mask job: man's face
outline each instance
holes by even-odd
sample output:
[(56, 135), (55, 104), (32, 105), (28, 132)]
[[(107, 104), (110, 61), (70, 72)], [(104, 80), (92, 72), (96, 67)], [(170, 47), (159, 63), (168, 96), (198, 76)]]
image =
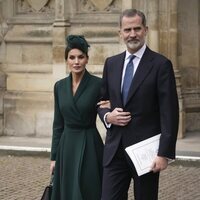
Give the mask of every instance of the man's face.
[(124, 41), (125, 45), (126, 43), (127, 49), (128, 51), (133, 54), (141, 48), (145, 42), (145, 38), (147, 34), (148, 28), (149, 27), (145, 27), (142, 23), (142, 20), (140, 16), (137, 15), (133, 17), (123, 17), (122, 20), (121, 27), (119, 32), (120, 36)]

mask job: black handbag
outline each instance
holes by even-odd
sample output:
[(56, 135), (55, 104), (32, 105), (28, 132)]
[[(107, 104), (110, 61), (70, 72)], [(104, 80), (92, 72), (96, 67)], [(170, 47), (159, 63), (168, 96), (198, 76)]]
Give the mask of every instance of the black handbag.
[(49, 185), (47, 186), (46, 187), (43, 193), (41, 200), (51, 200), (51, 197), (53, 185), (53, 176), (54, 176), (52, 173)]

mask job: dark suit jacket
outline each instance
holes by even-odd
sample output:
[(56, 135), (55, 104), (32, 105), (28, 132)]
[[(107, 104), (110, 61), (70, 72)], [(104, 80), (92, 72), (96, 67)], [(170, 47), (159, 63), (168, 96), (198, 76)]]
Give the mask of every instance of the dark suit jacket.
[(160, 133), (161, 135), (158, 155), (174, 159), (175, 157), (175, 148), (178, 130), (179, 114), (178, 100), (174, 73), (171, 61), (165, 57), (151, 50), (147, 47), (140, 62), (137, 70), (135, 74), (130, 88), (126, 105), (122, 104), (121, 85), (122, 73), (125, 56), (125, 52), (115, 56), (106, 59), (103, 74), (103, 84), (101, 93), (103, 101), (109, 99), (111, 103), (111, 110), (98, 108), (98, 112), (101, 119), (103, 122), (103, 117), (105, 113), (112, 110), (117, 107), (123, 108), (126, 111), (131, 111), (132, 119), (127, 126), (123, 127), (112, 125), (107, 131), (104, 153), (104, 165), (108, 165), (112, 159), (121, 140), (124, 148)]

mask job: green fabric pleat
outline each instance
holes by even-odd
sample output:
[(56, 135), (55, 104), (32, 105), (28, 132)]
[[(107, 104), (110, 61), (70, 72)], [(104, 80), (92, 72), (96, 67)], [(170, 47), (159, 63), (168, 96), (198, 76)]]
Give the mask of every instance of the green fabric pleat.
[(91, 75), (86, 71), (75, 95), (72, 95), (71, 78), (71, 74), (66, 78), (56, 83), (55, 88), (55, 100), (56, 104), (55, 108), (54, 121), (52, 143), (52, 158), (56, 157), (56, 163), (53, 186), (53, 191), (51, 200), (101, 200), (102, 166), (103, 143), (95, 125), (97, 113), (96, 108), (96, 103), (98, 102), (101, 83), (101, 79)]

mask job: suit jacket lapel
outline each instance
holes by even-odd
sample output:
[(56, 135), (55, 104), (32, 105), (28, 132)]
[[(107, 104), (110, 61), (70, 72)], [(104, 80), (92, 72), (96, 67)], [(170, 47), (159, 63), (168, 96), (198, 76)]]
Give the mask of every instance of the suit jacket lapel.
[(144, 80), (145, 78), (151, 70), (153, 66), (151, 62), (151, 61), (153, 58), (151, 52), (151, 50), (147, 47), (142, 57), (132, 81), (129, 92), (127, 99), (127, 104), (130, 99), (135, 93)]
[(113, 70), (113, 74), (112, 78), (113, 77), (116, 79), (112, 79), (112, 80), (116, 86), (117, 87), (113, 87), (115, 88), (115, 93), (116, 91), (117, 97), (120, 99), (115, 100), (121, 104), (118, 106), (122, 106), (123, 104), (121, 92), (121, 87), (122, 75), (124, 62), (125, 56), (125, 52), (124, 52), (122, 53), (118, 56), (115, 66), (115, 69)]

